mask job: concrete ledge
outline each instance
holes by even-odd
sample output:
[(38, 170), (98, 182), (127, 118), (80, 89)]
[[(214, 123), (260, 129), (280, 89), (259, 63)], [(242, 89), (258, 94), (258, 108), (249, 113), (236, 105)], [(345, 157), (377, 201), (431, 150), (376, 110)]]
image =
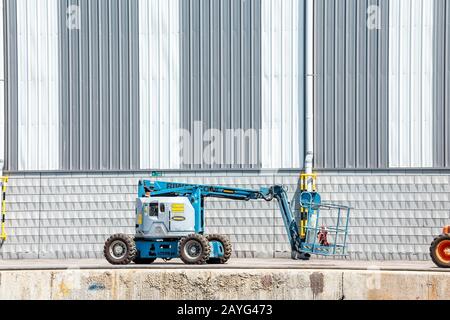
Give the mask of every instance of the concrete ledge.
[(0, 271), (0, 299), (87, 299), (91, 300), (128, 299), (173, 299), (177, 300), (190, 299), (229, 299), (233, 300), (278, 299), (300, 300), (307, 299), (415, 299), (450, 299), (450, 272), (389, 271), (367, 270), (279, 270), (275, 269), (253, 270), (231, 269), (186, 269), (172, 270), (150, 269), (123, 269), (93, 270), (69, 269), (67, 270), (16, 270)]

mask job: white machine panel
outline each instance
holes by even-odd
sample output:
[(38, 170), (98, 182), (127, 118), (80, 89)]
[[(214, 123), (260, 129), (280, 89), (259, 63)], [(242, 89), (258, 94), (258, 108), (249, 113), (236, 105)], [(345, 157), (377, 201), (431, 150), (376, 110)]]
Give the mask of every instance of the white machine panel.
[(163, 238), (183, 236), (195, 232), (195, 210), (187, 197), (150, 197), (148, 198), (137, 198), (137, 210), (136, 214), (137, 234), (147, 238)]

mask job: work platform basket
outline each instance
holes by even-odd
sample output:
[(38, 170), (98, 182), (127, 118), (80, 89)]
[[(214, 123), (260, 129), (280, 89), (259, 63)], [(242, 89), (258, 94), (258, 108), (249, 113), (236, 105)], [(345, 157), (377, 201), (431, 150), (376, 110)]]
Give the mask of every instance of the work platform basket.
[(303, 214), (307, 219), (301, 228), (304, 239), (301, 246), (302, 252), (325, 256), (343, 256), (347, 255), (346, 251), (348, 232), (350, 213), (351, 207), (336, 204), (322, 203), (319, 194), (314, 192), (303, 192), (300, 197), (300, 202)]

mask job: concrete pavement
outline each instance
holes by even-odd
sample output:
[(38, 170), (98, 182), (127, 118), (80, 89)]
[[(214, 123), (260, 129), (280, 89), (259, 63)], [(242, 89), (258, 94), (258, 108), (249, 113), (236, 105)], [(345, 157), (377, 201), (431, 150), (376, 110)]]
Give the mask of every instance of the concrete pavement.
[(442, 269), (438, 268), (430, 261), (364, 261), (342, 260), (314, 259), (307, 261), (301, 261), (284, 258), (270, 259), (245, 259), (231, 258), (226, 265), (185, 265), (178, 258), (167, 262), (159, 259), (152, 264), (148, 265), (138, 265), (132, 264), (124, 266), (114, 266), (110, 264), (104, 259), (83, 259), (59, 260), (55, 259), (21, 260), (0, 260), (0, 270), (50, 270), (73, 269), (165, 269), (173, 270), (180, 269), (313, 269), (336, 270), (367, 270), (404, 271), (450, 272), (450, 269)]

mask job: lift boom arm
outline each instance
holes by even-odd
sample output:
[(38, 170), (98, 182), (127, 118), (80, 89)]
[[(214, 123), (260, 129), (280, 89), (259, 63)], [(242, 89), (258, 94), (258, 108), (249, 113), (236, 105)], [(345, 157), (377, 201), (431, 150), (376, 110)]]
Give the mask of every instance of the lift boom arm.
[(201, 219), (204, 220), (203, 199), (209, 197), (230, 199), (231, 200), (241, 200), (245, 201), (263, 199), (267, 201), (271, 201), (275, 198), (278, 202), (280, 210), (291, 247), (292, 251), (301, 254), (301, 239), (297, 222), (291, 208), (286, 191), (282, 186), (277, 185), (267, 188), (262, 188), (258, 190), (245, 189), (221, 186), (201, 185), (166, 182), (158, 181), (152, 182), (148, 180), (143, 180), (139, 182), (138, 197), (173, 197), (177, 196), (188, 197), (193, 206), (197, 208), (201, 214)]

